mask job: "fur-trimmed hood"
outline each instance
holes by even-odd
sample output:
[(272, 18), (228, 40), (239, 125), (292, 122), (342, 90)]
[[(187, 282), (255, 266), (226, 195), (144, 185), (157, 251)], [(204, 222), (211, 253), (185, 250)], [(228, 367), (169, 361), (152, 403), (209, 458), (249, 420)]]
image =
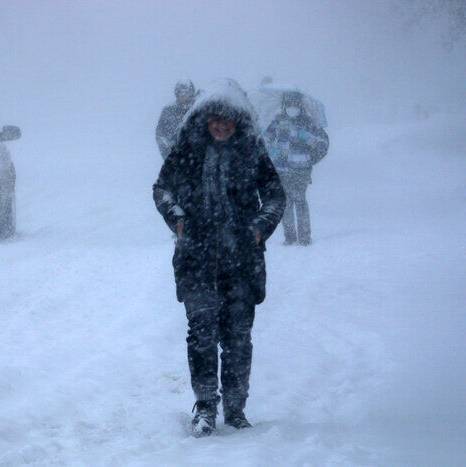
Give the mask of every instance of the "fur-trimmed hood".
[(180, 129), (180, 140), (189, 140), (194, 145), (200, 139), (208, 138), (207, 131), (207, 121), (212, 115), (216, 115), (229, 119), (234, 120), (237, 126), (237, 137), (245, 137), (258, 139), (260, 136), (260, 131), (258, 126), (256, 113), (245, 92), (236, 81), (229, 79), (221, 79), (214, 81), (201, 92), (191, 109), (185, 116)]

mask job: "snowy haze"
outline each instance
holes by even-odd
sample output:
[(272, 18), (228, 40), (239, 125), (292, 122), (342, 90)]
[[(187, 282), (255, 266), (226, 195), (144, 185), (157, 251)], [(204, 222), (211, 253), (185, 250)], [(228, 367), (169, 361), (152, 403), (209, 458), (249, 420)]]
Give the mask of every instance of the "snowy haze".
[[(24, 138), (8, 145), (17, 169), (18, 237), (0, 244), (0, 466), (41, 465), (93, 466), (216, 465), (221, 455), (225, 465), (264, 466), (463, 467), (466, 463), (465, 251), (466, 225), (466, 65), (464, 44), (448, 52), (440, 46), (441, 30), (405, 31), (400, 16), (387, 1), (82, 1), (20, 0), (0, 3), (0, 124), (20, 125)], [(268, 245), (268, 299), (258, 308), (254, 334), (255, 352), (248, 414), (255, 428), (247, 433), (231, 433), (220, 424), (220, 437), (194, 441), (187, 432), (192, 401), (185, 352), (185, 319), (182, 306), (176, 303), (171, 265), (172, 240), (151, 200), (151, 187), (161, 165), (153, 130), (162, 106), (173, 100), (173, 83), (188, 76), (200, 88), (216, 77), (232, 77), (247, 89), (254, 89), (265, 75), (302, 87), (326, 104), (331, 146), (329, 156), (316, 167), (310, 194), (314, 244), (310, 249), (285, 249), (280, 227)], [(414, 112), (418, 105), (428, 116)]]
[(173, 83), (181, 77), (191, 77), (199, 86), (213, 77), (229, 76), (236, 79), (246, 87), (255, 87), (264, 75), (270, 75), (279, 81), (296, 83), (325, 101), (333, 125), (364, 118), (391, 115), (417, 103), (449, 109), (466, 104), (464, 85), (466, 66), (463, 47), (448, 53), (440, 47), (440, 31), (422, 31), (417, 34), (403, 34), (402, 17), (391, 10), (389, 2), (353, 1), (346, 2), (208, 1), (140, 1), (136, 2), (112, 1), (58, 1), (44, 0), (37, 2), (21, 0), (17, 2), (3, 2), (0, 8), (2, 115), (8, 107), (8, 118), (18, 120), (31, 132), (43, 125), (52, 133), (72, 132), (88, 140), (90, 135), (114, 137), (129, 133), (142, 139), (161, 105), (173, 96)]

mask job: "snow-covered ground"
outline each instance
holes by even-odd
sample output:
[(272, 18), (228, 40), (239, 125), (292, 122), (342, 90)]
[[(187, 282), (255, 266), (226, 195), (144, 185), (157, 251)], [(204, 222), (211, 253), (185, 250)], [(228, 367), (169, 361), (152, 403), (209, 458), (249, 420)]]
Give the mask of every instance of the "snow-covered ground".
[(127, 142), (107, 153), (103, 145), (90, 152), (76, 145), (65, 154), (56, 146), (46, 154), (27, 153), (25, 143), (12, 147), (18, 172), (17, 208), (19, 233), (15, 239), (0, 244), (0, 466), (255, 466), (307, 466), (460, 467), (466, 465), (466, 345), (466, 135), (463, 117), (439, 116), (423, 122), (348, 127), (331, 132), (331, 153), (316, 169), (310, 195), (314, 244), (309, 248), (281, 246), (281, 228), (268, 243), (268, 299), (257, 310), (254, 332), (254, 357), (248, 415), (255, 428), (237, 433), (224, 427), (220, 417), (218, 436), (196, 440), (189, 435), (192, 400), (185, 351), (186, 322), (183, 307), (176, 302), (171, 264), (172, 239), (151, 201), (151, 185), (161, 164), (150, 142), (138, 148)]

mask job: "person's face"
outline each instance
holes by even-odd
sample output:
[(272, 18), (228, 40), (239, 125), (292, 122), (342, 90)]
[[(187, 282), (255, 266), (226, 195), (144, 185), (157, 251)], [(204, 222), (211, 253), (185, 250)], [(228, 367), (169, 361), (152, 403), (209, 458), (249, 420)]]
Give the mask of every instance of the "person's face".
[(294, 118), (298, 116), (301, 112), (300, 108), (296, 105), (290, 105), (285, 107), (285, 111), (288, 116), (292, 118)]
[(208, 121), (208, 129), (210, 134), (214, 140), (224, 142), (230, 139), (231, 136), (235, 133), (236, 129), (236, 123), (232, 120), (223, 119), (218, 117), (211, 117)]
[(190, 103), (193, 99), (193, 97), (192, 93), (187, 90), (185, 92), (184, 90), (179, 92), (176, 95), (178, 103), (182, 105), (186, 105)]

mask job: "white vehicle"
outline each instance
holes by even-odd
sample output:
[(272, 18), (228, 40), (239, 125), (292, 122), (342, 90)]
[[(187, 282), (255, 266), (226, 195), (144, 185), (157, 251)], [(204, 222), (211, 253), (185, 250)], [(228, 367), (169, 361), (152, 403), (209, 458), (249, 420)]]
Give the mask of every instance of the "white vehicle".
[(19, 128), (14, 126), (4, 126), (0, 133), (0, 239), (4, 239), (10, 237), (15, 234), (16, 226), (15, 197), (15, 185), (16, 177), (15, 168), (10, 156), (10, 154), (6, 146), (3, 142), (17, 139), (21, 137), (21, 132)]

